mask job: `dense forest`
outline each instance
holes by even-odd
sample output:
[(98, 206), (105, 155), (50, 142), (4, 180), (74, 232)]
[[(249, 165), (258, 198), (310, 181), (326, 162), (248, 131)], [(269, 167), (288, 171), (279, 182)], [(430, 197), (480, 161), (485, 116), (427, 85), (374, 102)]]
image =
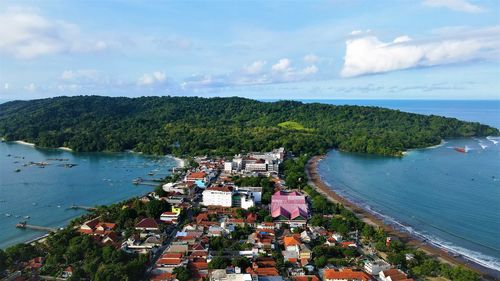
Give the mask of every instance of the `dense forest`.
[(230, 155), (244, 151), (265, 151), (282, 146), (295, 153), (322, 153), (331, 148), (336, 148), (347, 151), (391, 155), (398, 155), (406, 149), (423, 147), (438, 144), (442, 138), (499, 135), (498, 129), (477, 123), (460, 121), (456, 119), (436, 116), (427, 116), (374, 107), (352, 106), (337, 106), (315, 103), (309, 104), (293, 101), (263, 102), (243, 98), (151, 97), (132, 98), (92, 96), (76, 96), (43, 99), (28, 101), (12, 101), (0, 105), (0, 135), (6, 140), (24, 140), (42, 147), (68, 147), (76, 151), (116, 151), (131, 150), (151, 154), (198, 155)]

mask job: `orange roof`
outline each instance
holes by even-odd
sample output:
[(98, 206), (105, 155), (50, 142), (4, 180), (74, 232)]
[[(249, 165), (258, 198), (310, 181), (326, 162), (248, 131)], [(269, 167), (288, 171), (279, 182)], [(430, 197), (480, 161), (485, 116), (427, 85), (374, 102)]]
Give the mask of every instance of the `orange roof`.
[(324, 280), (331, 279), (344, 279), (348, 280), (355, 279), (363, 280), (364, 281), (373, 280), (373, 277), (366, 273), (361, 271), (354, 271), (351, 269), (344, 269), (340, 271), (337, 271), (333, 269), (327, 269), (325, 270), (324, 271)]
[(200, 179), (205, 177), (206, 175), (206, 173), (202, 171), (203, 172), (193, 172), (188, 175), (188, 180), (189, 178), (196, 179)]
[(156, 264), (161, 265), (163, 264), (168, 265), (178, 265), (183, 261), (179, 258), (160, 258), (156, 263)]
[(184, 255), (181, 253), (166, 253), (162, 255), (161, 258), (180, 258)]
[(225, 192), (231, 192), (231, 191), (230, 187), (226, 186), (212, 186), (210, 187), (209, 187), (205, 190), (211, 190)]
[(257, 268), (252, 270), (259, 276), (278, 276), (280, 275), (277, 269), (273, 267), (269, 268)]
[(295, 238), (296, 237), (290, 236), (286, 236), (285, 238), (284, 236), (284, 241), (285, 247), (293, 246), (298, 245), (299, 245), (302, 243)]
[(292, 279), (292, 280), (297, 281), (319, 281), (319, 278), (317, 276), (313, 275), (306, 275), (304, 276), (294, 276)]

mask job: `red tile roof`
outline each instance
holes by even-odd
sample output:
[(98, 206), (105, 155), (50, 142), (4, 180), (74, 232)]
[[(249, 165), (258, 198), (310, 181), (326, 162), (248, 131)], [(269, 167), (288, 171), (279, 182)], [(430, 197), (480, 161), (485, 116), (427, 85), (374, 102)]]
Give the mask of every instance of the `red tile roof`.
[(158, 228), (158, 224), (155, 219), (151, 218), (143, 218), (136, 226), (136, 228)]
[(354, 271), (351, 269), (344, 269), (339, 271), (332, 269), (326, 269), (324, 272), (324, 280), (330, 279), (351, 280), (356, 279), (366, 281), (371, 280), (375, 280), (372, 276), (364, 272), (360, 271)]

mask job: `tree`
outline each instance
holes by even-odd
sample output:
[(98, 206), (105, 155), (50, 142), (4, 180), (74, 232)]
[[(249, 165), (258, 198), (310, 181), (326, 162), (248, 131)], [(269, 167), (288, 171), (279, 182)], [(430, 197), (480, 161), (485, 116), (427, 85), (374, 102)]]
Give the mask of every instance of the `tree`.
[(251, 265), (251, 263), (249, 259), (245, 257), (236, 257), (232, 260), (231, 264), (236, 267), (236, 266), (242, 269), (243, 271)]
[(186, 281), (191, 280), (191, 271), (186, 268), (187, 267), (180, 266), (179, 267), (175, 267), (173, 270), (173, 274), (175, 274), (176, 278), (180, 281)]
[(153, 200), (149, 202), (148, 202), (146, 206), (148, 215), (151, 217), (156, 218), (160, 217), (161, 214), (166, 211), (170, 210), (170, 204), (167, 202), (163, 200)]
[(220, 256), (216, 256), (209, 262), (208, 267), (210, 269), (225, 269), (228, 265), (228, 260)]

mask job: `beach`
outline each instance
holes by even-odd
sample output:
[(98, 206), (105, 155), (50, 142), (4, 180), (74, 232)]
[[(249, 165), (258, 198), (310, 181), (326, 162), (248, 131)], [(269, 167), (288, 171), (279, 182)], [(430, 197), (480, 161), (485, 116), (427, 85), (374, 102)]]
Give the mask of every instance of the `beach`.
[(306, 166), (306, 171), (309, 181), (309, 185), (316, 189), (319, 193), (324, 194), (327, 198), (333, 202), (342, 204), (348, 209), (352, 211), (364, 222), (374, 226), (383, 228), (389, 235), (398, 237), (401, 241), (405, 242), (408, 246), (414, 247), (422, 250), (428, 254), (439, 259), (440, 261), (457, 265), (462, 265), (482, 274), (485, 280), (499, 280), (496, 278), (500, 278), (500, 273), (470, 261), (463, 257), (454, 257), (445, 250), (433, 245), (429, 244), (407, 232), (397, 229), (391, 225), (385, 223), (383, 219), (341, 196), (332, 190), (335, 187), (330, 187), (322, 180), (320, 175), (318, 172), (318, 163), (326, 156), (315, 156), (309, 160)]

